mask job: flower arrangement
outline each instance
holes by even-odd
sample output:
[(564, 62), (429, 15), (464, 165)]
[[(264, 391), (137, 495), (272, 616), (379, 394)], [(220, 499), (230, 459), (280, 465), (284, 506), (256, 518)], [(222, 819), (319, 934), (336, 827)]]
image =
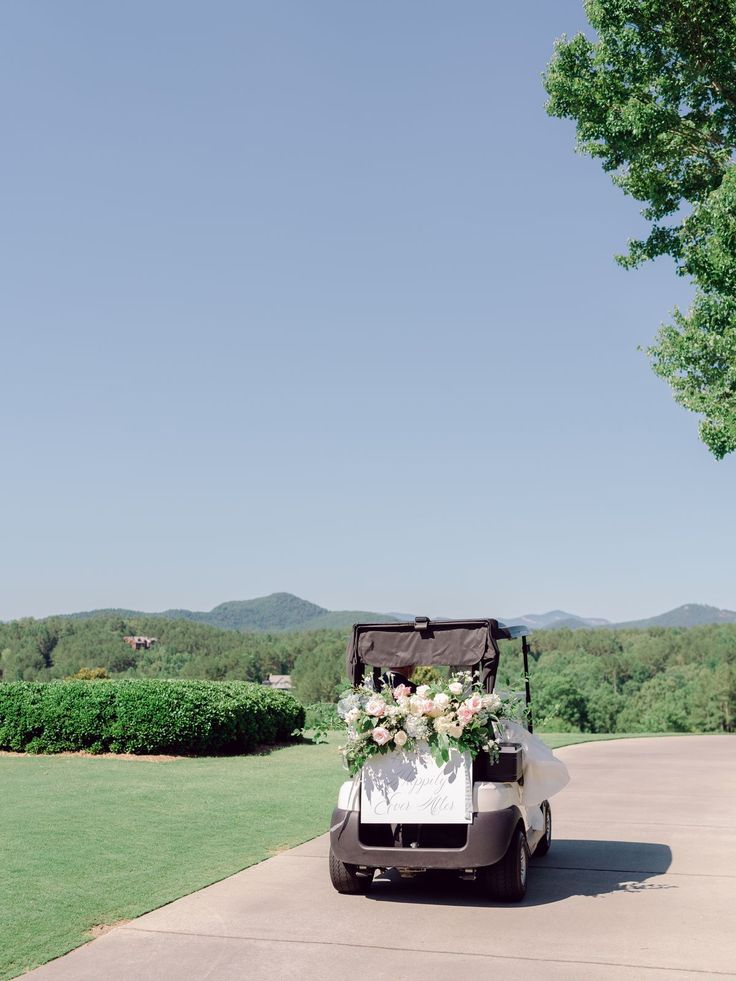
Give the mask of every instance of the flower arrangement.
[(470, 752), (473, 759), (484, 749), (496, 760), (498, 753), (494, 728), (500, 717), (510, 717), (517, 714), (516, 698), (485, 693), (469, 672), (453, 674), (446, 680), (432, 684), (419, 686), (414, 694), (406, 685), (399, 685), (393, 690), (388, 686), (378, 692), (368, 685), (358, 686), (344, 693), (338, 702), (337, 711), (347, 725), (347, 745), (341, 748), (348, 770), (354, 775), (371, 756), (398, 750), (410, 751), (420, 743), (426, 744), (435, 760), (440, 765), (448, 761), (452, 749)]

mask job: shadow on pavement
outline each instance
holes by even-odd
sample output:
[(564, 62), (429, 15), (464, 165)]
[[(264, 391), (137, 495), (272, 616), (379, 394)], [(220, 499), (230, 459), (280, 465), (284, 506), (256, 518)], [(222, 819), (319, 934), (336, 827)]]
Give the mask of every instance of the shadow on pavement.
[[(595, 897), (618, 892), (629, 893), (676, 888), (673, 884), (647, 881), (668, 872), (673, 856), (668, 845), (656, 843), (578, 839), (556, 840), (548, 855), (530, 862), (527, 893), (523, 902), (511, 905), (520, 908), (550, 904), (576, 896)], [(431, 871), (406, 880), (392, 869), (374, 879), (366, 898), (375, 901), (436, 905), (481, 907), (507, 906), (484, 898), (477, 883), (461, 881), (452, 873)]]

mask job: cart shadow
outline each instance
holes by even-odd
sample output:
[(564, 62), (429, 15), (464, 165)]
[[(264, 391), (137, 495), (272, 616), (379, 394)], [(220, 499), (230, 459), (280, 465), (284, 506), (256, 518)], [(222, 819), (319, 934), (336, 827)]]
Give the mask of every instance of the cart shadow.
[[(555, 840), (548, 856), (531, 860), (526, 898), (513, 906), (519, 908), (552, 904), (575, 896), (598, 897), (615, 893), (630, 893), (677, 888), (674, 884), (648, 881), (667, 872), (672, 862), (671, 848), (664, 844), (643, 842), (573, 839)], [(482, 897), (477, 883), (460, 881), (453, 873), (431, 871), (404, 880), (395, 869), (375, 877), (366, 898), (375, 901), (465, 907), (507, 906)]]

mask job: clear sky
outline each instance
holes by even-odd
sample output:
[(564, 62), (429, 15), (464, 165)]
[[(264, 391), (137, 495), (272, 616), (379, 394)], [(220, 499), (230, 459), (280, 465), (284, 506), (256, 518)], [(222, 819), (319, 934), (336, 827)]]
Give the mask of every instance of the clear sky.
[(558, 607), (583, 615), (628, 620), (694, 601), (736, 609), (736, 459), (717, 463), (697, 440), (697, 418), (677, 407), (638, 349), (691, 293), (667, 261), (625, 273), (611, 259), (643, 226), (636, 203), (623, 197), (595, 162), (573, 154), (573, 125), (546, 117), (540, 77), (557, 35), (584, 27), (580, 0), (463, 3), (137, 0), (116, 4), (76, 0), (7, 0), (0, 33), (0, 95), (3, 124), (0, 241), (1, 416), (2, 430), (0, 619), (109, 606), (208, 609), (217, 603), (286, 589), (333, 609), (407, 610), (430, 615), (513, 615)]

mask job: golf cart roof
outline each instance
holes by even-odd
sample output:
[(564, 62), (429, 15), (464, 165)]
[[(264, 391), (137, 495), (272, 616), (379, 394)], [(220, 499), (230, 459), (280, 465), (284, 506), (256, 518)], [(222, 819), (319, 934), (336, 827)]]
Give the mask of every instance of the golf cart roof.
[(499, 621), (498, 626), (509, 635), (509, 639), (515, 639), (530, 635), (532, 632), (532, 628), (525, 624), (513, 625), (508, 625), (504, 624)]
[(525, 625), (507, 626), (491, 618), (460, 620), (431, 620), (426, 617), (417, 617), (412, 621), (365, 624), (355, 624), (347, 651), (348, 675), (354, 677), (361, 665), (393, 669), (410, 665), (446, 665), (470, 667), (490, 659), (497, 660), (498, 654), (497, 640), (527, 636), (531, 631)]

